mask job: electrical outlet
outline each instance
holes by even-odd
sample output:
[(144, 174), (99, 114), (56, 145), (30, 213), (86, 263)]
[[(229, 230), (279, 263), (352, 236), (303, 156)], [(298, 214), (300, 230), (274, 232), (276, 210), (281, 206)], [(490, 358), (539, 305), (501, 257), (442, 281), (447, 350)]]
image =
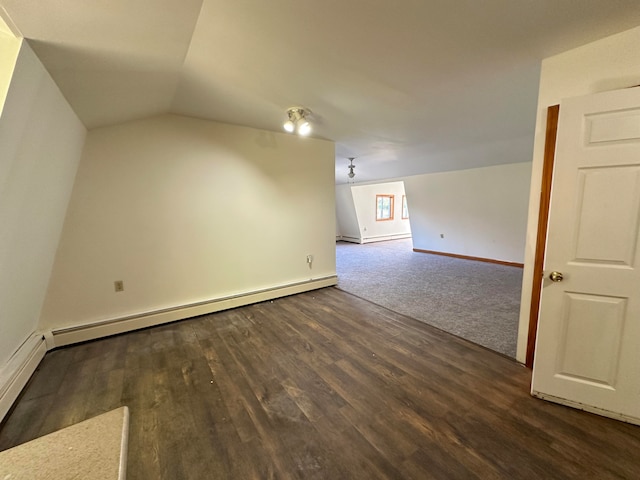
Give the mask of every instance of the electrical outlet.
[(313, 255), (309, 254), (308, 256), (307, 254), (307, 258), (306, 260), (308, 264), (311, 264), (313, 260)]
[(442, 238), (444, 238), (444, 234), (442, 232), (440, 235), (440, 238), (444, 239)]
[(124, 282), (121, 280), (117, 281), (114, 281), (114, 286), (115, 292), (120, 292), (124, 291)]

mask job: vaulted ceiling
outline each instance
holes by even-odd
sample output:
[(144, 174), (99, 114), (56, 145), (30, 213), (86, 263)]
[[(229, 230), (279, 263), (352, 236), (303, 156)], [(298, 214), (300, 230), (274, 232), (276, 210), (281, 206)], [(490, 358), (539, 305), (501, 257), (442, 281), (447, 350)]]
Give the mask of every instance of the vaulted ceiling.
[(314, 136), (336, 141), (337, 182), (346, 181), (347, 157), (356, 156), (356, 178), (361, 181), (530, 160), (541, 59), (640, 24), (640, 2), (636, 0), (243, 0), (0, 0), (6, 22), (29, 41), (75, 111), (89, 129), (168, 112), (281, 132), (286, 108), (301, 104), (313, 111)]

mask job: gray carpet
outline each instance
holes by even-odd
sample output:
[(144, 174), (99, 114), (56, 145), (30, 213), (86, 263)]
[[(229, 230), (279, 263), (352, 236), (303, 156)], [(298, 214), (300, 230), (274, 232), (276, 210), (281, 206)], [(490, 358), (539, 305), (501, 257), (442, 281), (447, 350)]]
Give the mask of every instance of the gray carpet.
[(511, 357), (515, 357), (522, 276), (522, 268), (413, 252), (411, 239), (361, 244), (337, 242), (337, 268), (339, 288), (375, 303), (429, 324)]

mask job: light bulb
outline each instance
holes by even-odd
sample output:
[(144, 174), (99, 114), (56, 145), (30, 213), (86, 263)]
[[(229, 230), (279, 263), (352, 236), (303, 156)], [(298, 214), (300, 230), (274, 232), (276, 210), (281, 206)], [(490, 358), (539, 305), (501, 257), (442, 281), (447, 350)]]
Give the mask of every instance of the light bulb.
[(283, 125), (284, 130), (290, 133), (293, 133), (295, 129), (295, 125), (292, 120), (287, 120)]
[(311, 132), (311, 126), (309, 122), (303, 119), (301, 119), (298, 124), (297, 131), (299, 135), (306, 136), (310, 134)]

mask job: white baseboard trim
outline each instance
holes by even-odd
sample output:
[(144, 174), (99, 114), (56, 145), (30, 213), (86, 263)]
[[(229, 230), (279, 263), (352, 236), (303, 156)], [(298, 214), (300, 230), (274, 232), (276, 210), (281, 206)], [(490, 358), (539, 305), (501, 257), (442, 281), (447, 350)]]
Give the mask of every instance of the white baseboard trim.
[(400, 239), (412, 238), (412, 233), (407, 233), (405, 234), (400, 234), (382, 235), (366, 237), (342, 236), (337, 236), (335, 241), (341, 241), (360, 244), (370, 243), (377, 242)]
[(361, 239), (360, 237), (348, 236), (341, 236), (336, 238), (336, 241), (341, 241), (353, 243), (362, 244)]
[(383, 241), (384, 241), (409, 238), (413, 237), (411, 233), (403, 234), (382, 235), (367, 237), (363, 237), (361, 241), (362, 244)]
[(3, 419), (36, 369), (43, 358), (47, 350), (46, 344), (42, 335), (34, 333), (17, 350), (0, 372), (0, 421)]
[(535, 397), (555, 403), (561, 404), (567, 406), (595, 414), (606, 417), (637, 425), (640, 425), (640, 418), (633, 417), (623, 414), (609, 411), (604, 409), (557, 397), (533, 390), (532, 390), (531, 394)]
[(142, 313), (69, 327), (55, 329), (44, 334), (47, 338), (47, 345), (49, 349), (86, 341), (162, 324), (197, 316), (260, 302), (317, 289), (337, 285), (337, 275), (329, 276), (275, 287), (201, 302)]

